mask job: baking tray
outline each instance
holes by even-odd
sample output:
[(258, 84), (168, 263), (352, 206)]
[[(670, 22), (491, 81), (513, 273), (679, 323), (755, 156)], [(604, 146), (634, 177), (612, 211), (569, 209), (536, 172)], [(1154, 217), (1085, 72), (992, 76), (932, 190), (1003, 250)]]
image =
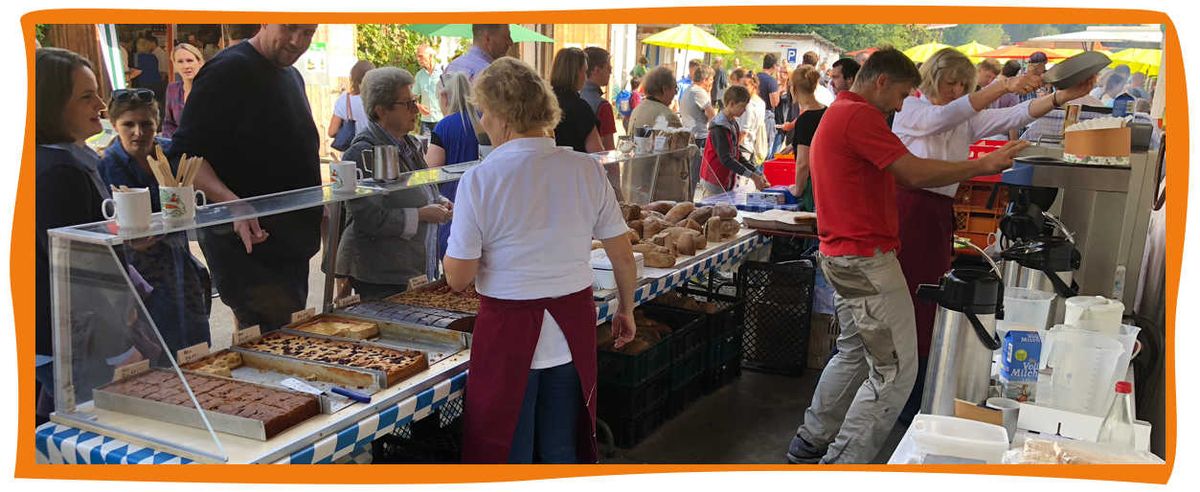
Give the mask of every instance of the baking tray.
[(339, 316), (345, 319), (369, 321), (376, 323), (379, 328), (379, 336), (366, 341), (390, 348), (405, 350), (417, 350), (425, 353), (428, 363), (432, 365), (451, 356), (470, 348), (471, 335), (460, 331), (423, 325), (383, 320), (351, 313), (337, 312)]
[[(372, 320), (357, 318), (353, 318), (326, 313), (320, 314), (285, 326), (283, 327), (308, 334), (318, 334), (320, 333), (310, 332), (300, 329), (306, 325), (323, 321), (329, 321), (350, 323), (357, 324), (378, 324)], [(361, 340), (366, 338), (357, 338), (346, 336), (341, 336), (340, 338), (351, 340)]]
[[(364, 341), (316, 334), (286, 329), (282, 329), (267, 334), (260, 338), (266, 338), (280, 334), (286, 334), (306, 338), (327, 340), (367, 347), (382, 348), (396, 351), (396, 348)], [(429, 362), (426, 357), (423, 363), (412, 365), (390, 380), (384, 371), (375, 371), (382, 375), (381, 387), (386, 388), (405, 380), (429, 368)], [(283, 356), (257, 351), (237, 344), (234, 349), (244, 354), (248, 352), (278, 356), (283, 358), (310, 361), (299, 357)], [(339, 368), (356, 367), (337, 364), (327, 363), (316, 361), (309, 362), (326, 365), (332, 368)]]
[(345, 315), (350, 315), (379, 322), (386, 322), (406, 326), (429, 327), (467, 333), (472, 333), (476, 315), (472, 314), (433, 308), (406, 305), (383, 301), (365, 301), (345, 308), (338, 313)]
[[(443, 310), (453, 312), (459, 312), (476, 315), (478, 310), (459, 310), (434, 306), (412, 304), (404, 301), (403, 297), (410, 294), (432, 291), (447, 287), (447, 283), (444, 278), (385, 298), (384, 301), (392, 303), (426, 308)], [(475, 288), (472, 284), (471, 289)]]
[[(280, 383), (287, 378), (297, 378), (319, 389), (327, 392), (336, 386), (352, 389), (365, 394), (372, 395), (380, 391), (386, 383), (386, 375), (381, 371), (372, 369), (344, 366), (247, 350), (235, 347), (217, 352), (191, 363), (182, 366), (183, 371), (213, 376), (213, 374), (188, 368), (208, 359), (218, 357), (231, 350), (241, 354), (243, 365), (231, 370), (232, 379), (254, 383), (288, 391), (294, 391)], [(353, 404), (353, 400), (334, 394), (323, 394), (319, 396), (322, 413), (332, 414)]]
[[(118, 381), (104, 385), (93, 390), (93, 400), (96, 408), (197, 428), (204, 429), (205, 425), (196, 406), (175, 405), (111, 392), (104, 390)], [(266, 435), (265, 423), (260, 420), (231, 415), (213, 411), (204, 412), (214, 431), (262, 441), (268, 440), (270, 436)], [(297, 391), (239, 381), (243, 383), (287, 392), (299, 395), (312, 396)], [(233, 381), (233, 379), (206, 374), (206, 377)], [(291, 427), (298, 425), (302, 420)]]

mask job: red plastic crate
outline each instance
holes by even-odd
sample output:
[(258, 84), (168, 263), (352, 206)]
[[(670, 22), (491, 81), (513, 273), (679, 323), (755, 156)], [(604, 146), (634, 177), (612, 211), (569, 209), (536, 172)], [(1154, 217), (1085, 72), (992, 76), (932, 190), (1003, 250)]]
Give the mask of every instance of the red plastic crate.
[(794, 159), (784, 159), (780, 158), (765, 162), (763, 166), (764, 175), (769, 183), (773, 186), (783, 185), (788, 186), (795, 184), (795, 163)]

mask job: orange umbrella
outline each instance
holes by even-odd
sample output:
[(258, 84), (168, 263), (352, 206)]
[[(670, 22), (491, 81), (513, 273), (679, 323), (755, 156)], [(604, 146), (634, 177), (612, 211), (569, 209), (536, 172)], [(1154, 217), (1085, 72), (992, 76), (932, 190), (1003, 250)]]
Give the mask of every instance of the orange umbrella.
[(985, 58), (1014, 59), (1026, 59), (1036, 52), (1041, 52), (1045, 54), (1049, 60), (1064, 59), (1067, 57), (1051, 49), (1045, 48), (1037, 48), (1021, 46), (1007, 46), (998, 49), (973, 55), (974, 57)]
[(865, 53), (869, 56), (879, 50), (875, 47), (870, 47), (868, 48), (862, 49), (854, 51), (848, 52), (847, 55), (852, 56), (856, 56), (861, 53)]

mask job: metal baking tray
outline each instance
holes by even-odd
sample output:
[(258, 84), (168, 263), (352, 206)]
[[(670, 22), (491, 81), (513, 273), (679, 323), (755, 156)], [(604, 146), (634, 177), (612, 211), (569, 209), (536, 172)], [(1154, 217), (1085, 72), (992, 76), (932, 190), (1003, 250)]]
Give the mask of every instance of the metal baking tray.
[[(280, 383), (287, 378), (297, 378), (316, 388), (327, 392), (337, 386), (372, 395), (381, 390), (386, 382), (386, 375), (381, 371), (372, 369), (344, 366), (259, 352), (234, 347), (229, 350), (223, 350), (183, 366), (184, 371), (218, 377), (209, 373), (188, 369), (187, 367), (221, 355), (231, 350), (239, 353), (243, 361), (243, 365), (230, 371), (233, 379), (249, 382), (289, 391), (294, 391)], [(336, 394), (325, 393), (319, 396), (322, 413), (331, 414), (352, 405), (354, 401)]]
[[(197, 428), (204, 429), (205, 427), (197, 407), (189, 405), (177, 405), (106, 391), (107, 387), (118, 382), (113, 382), (97, 388), (93, 391), (94, 404), (96, 408)], [(264, 421), (206, 410), (205, 414), (214, 431), (262, 441), (268, 440)], [(256, 384), (251, 382), (238, 381), (247, 384), (266, 387), (275, 391), (281, 388)], [(225, 380), (234, 380), (229, 378), (207, 374), (203, 376)], [(299, 395), (313, 396), (284, 388), (281, 390)]]
[(469, 348), (471, 338), (471, 334), (460, 331), (411, 323), (397, 322), (372, 317), (353, 312), (337, 312), (340, 317), (348, 319), (375, 322), (379, 328), (379, 336), (366, 341), (386, 347), (404, 350), (417, 350), (426, 354), (427, 361), (431, 365)]
[[(240, 345), (236, 345), (231, 348), (244, 354), (251, 353), (269, 355), (291, 360), (300, 360), (337, 369), (353, 368), (371, 371), (379, 375), (380, 388), (387, 388), (427, 369), (430, 363), (427, 357), (425, 367), (409, 374), (402, 373), (393, 381), (389, 381), (386, 372), (382, 371), (317, 361), (256, 351)], [(285, 328), (265, 334), (262, 338), (266, 338), (278, 333), (314, 339), (323, 339), (367, 347), (382, 348), (392, 350), (397, 348), (360, 340), (329, 336), (293, 330)]]
[(467, 333), (472, 332), (476, 315), (472, 314), (425, 307), (412, 306), (383, 301), (366, 301), (345, 308), (338, 313), (372, 320), (378, 322), (386, 322), (404, 326), (429, 327)]

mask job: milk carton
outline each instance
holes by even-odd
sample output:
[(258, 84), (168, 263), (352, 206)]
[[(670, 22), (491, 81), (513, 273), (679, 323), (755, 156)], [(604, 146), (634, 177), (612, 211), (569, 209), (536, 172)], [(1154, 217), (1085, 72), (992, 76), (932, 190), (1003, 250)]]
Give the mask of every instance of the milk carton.
[(1000, 381), (1006, 397), (1022, 402), (1035, 400), (1040, 355), (1042, 343), (1039, 334), (1035, 331), (1008, 331), (1002, 345), (1001, 360)]

